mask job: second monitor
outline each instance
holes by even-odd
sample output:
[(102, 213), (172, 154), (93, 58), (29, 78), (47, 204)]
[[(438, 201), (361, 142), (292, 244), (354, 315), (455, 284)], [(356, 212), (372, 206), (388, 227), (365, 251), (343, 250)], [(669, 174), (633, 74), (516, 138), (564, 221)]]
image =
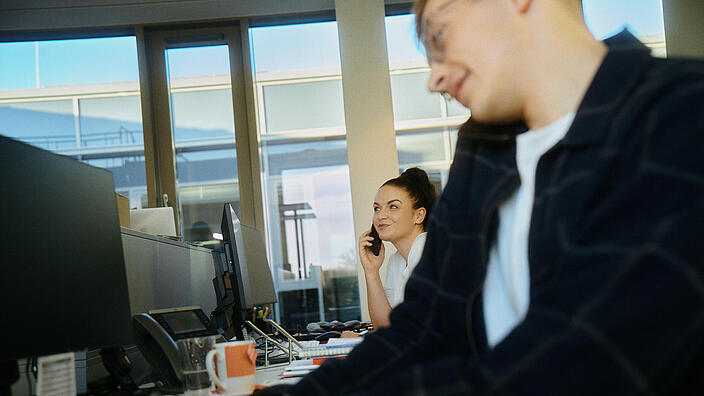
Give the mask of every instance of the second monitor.
[(277, 302), (272, 274), (267, 260), (265, 243), (261, 231), (242, 225), (230, 203), (224, 205), (221, 229), (223, 240), (223, 249), (226, 259), (226, 265), (233, 295), (231, 324), (236, 338), (243, 339), (244, 335), (242, 329), (245, 320), (252, 307), (264, 304)]

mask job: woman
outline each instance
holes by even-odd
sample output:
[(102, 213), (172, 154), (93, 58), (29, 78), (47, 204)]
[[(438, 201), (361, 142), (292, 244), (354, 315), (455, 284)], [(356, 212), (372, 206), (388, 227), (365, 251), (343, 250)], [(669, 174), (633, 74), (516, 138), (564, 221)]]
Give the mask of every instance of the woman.
[(421, 257), (426, 238), (426, 228), (436, 196), (436, 192), (425, 171), (416, 167), (408, 169), (399, 176), (384, 183), (377, 192), (373, 206), (374, 210), (373, 223), (382, 241), (390, 242), (397, 250), (388, 261), (386, 278), (382, 285), (379, 270), (384, 259), (385, 249), (383, 243), (377, 257), (370, 249), (374, 238), (370, 236), (371, 229), (364, 232), (359, 238), (360, 261), (364, 270), (367, 287), (368, 306), (372, 322), (375, 328), (385, 327), (389, 325), (389, 314), (391, 309), (403, 301), (405, 284)]

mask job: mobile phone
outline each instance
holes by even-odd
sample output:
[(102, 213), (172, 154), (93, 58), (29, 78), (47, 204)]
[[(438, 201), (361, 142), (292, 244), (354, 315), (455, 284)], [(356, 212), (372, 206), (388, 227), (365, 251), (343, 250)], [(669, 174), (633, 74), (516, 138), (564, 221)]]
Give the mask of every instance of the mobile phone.
[(368, 247), (375, 256), (379, 255), (382, 242), (377, 231), (374, 226), (373, 224), (371, 227), (371, 231), (369, 235), (374, 238), (371, 242), (373, 246), (369, 247)]

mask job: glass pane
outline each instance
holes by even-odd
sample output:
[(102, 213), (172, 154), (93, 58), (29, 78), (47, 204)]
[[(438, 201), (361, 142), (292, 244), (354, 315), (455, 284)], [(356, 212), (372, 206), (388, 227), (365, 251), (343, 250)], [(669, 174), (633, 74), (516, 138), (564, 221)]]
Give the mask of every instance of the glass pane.
[(346, 142), (343, 136), (332, 139), (326, 139), (324, 138), (310, 141), (314, 139), (287, 139), (283, 137), (275, 139), (266, 139), (262, 141), (262, 146), (267, 154), (267, 166), (270, 171), (278, 173), (284, 169), (295, 168), (308, 168), (347, 164), (347, 155)]
[(39, 58), (38, 54), (39, 42), (20, 42), (18, 43), (0, 43), (0, 70), (4, 70), (0, 75), (0, 90), (35, 88), (39, 88)]
[[(250, 30), (252, 54), (254, 62), (256, 89), (260, 92), (257, 107), (260, 114), (259, 130), (261, 142), (262, 182), (266, 227), (270, 258), (279, 300), (275, 316), (288, 329), (302, 329), (310, 322), (322, 320), (341, 320), (360, 319), (360, 311), (357, 278), (356, 238), (354, 233), (345, 136), (339, 131), (345, 127), (340, 77), (337, 28), (335, 23), (297, 25), (254, 28)], [(315, 128), (315, 132), (304, 136), (301, 131)]]
[(613, 35), (626, 27), (637, 36), (664, 35), (664, 26), (661, 0), (622, 0), (618, 1), (608, 0), (582, 0), (586, 22), (593, 34), (600, 39)]
[(428, 91), (429, 66), (423, 49), (416, 39), (414, 14), (385, 17), (390, 68), (394, 71), (391, 77), (392, 98), (397, 132), (397, 145), (398, 159), (401, 170), (413, 166), (418, 166), (424, 169), (430, 174), (431, 169), (437, 176), (438, 188), (442, 182), (441, 174), (445, 174), (451, 163), (451, 151), (449, 137), (445, 131), (448, 125), (459, 123), (456, 119), (447, 119), (460, 115), (467, 115), (468, 111), (451, 103), (446, 103), (440, 95)]
[(342, 95), (342, 84), (340, 79), (331, 81), (325, 81), (291, 84), (273, 85), (263, 86), (264, 106), (264, 112), (267, 132), (277, 132), (289, 130), (318, 128), (325, 127), (339, 127), (344, 125), (344, 113)]
[(255, 56), (256, 73), (302, 71), (326, 69), (338, 69), (339, 74), (340, 63), (337, 24), (332, 22), (254, 28), (249, 30), (252, 43), (252, 50)]
[[(344, 262), (344, 255), (331, 257), (331, 252), (340, 245), (345, 246), (345, 240), (354, 237), (350, 210), (339, 208), (351, 208), (351, 195), (348, 184), (341, 185), (341, 189), (336, 188), (340, 179), (349, 179), (348, 166), (329, 166), (325, 167), (312, 167), (300, 169), (289, 169), (281, 171), (281, 182), (282, 190), (281, 197), (284, 209), (297, 204), (304, 204), (305, 210), (284, 210), (283, 214), (285, 226), (294, 226), (299, 223), (299, 234), (297, 239), (295, 231), (286, 233), (286, 245), (291, 246), (300, 245), (301, 249), (288, 249), (286, 261), (291, 264), (291, 270), (298, 279), (311, 272), (309, 266), (325, 262), (328, 270), (349, 267), (354, 270), (355, 262)], [(301, 250), (298, 258), (297, 250)], [(299, 215), (300, 219), (294, 218)]]
[(0, 132), (40, 147), (77, 158), (96, 166), (105, 168), (114, 173), (116, 191), (128, 197), (132, 208), (139, 208), (146, 199), (146, 184), (136, 43), (135, 36), (104, 38), (7, 43), (0, 44)]
[(138, 70), (136, 50), (136, 41), (134, 37), (114, 37), (106, 38), (10, 43), (0, 43), (0, 74), (0, 89), (21, 89), (60, 86), (71, 86), (85, 84), (102, 84), (120, 82), (138, 82)]
[(220, 232), (220, 222), (222, 217), (223, 203), (232, 202), (236, 212), (240, 213), (239, 202), (239, 188), (236, 176), (231, 174), (235, 161), (235, 150), (234, 146), (228, 149), (191, 152), (177, 154), (177, 163), (179, 190), (179, 198), (181, 205), (183, 224), (183, 234), (186, 240), (193, 241), (202, 241), (213, 240), (212, 232)]
[(359, 319), (360, 315), (356, 272), (358, 263), (354, 244), (350, 242), (355, 240), (352, 215), (346, 145), (344, 140), (309, 142), (304, 141), (285, 144), (266, 143), (264, 147), (268, 168), (265, 190), (269, 237), (278, 244), (272, 246), (272, 264), (277, 263), (274, 267), (281, 303), (280, 319), (287, 327), (301, 329), (309, 322), (321, 320), (317, 291), (311, 295), (310, 288), (318, 289), (322, 296), (322, 320), (344, 320)]
[(80, 118), (81, 142), (82, 147), (95, 146), (103, 147), (116, 145), (135, 144), (143, 145), (143, 136), (141, 118), (141, 105), (139, 96), (125, 96), (121, 97), (93, 98), (79, 100)]
[(420, 133), (404, 134), (397, 134), (396, 140), (398, 153), (399, 163), (402, 167), (421, 166), (426, 162), (450, 160), (446, 158), (445, 149), (445, 136), (443, 131)]
[(583, 4), (586, 23), (595, 37), (602, 39), (614, 35), (626, 27), (651, 49), (653, 56), (666, 58), (666, 44), (665, 39), (663, 13), (661, 0), (623, 0), (616, 2), (605, 0), (593, 0), (587, 1), (583, 0)]
[(391, 83), (392, 97), (394, 112), (394, 117), (395, 121), (415, 120), (429, 118), (437, 118), (441, 117), (441, 103), (442, 97), (435, 93), (430, 93), (427, 88), (428, 76), (428, 72), (418, 73), (395, 75), (391, 75)]
[(115, 190), (120, 194), (130, 199), (130, 206), (132, 209), (147, 208), (147, 195), (145, 173), (145, 160), (143, 152), (138, 155), (114, 156), (109, 158), (93, 159), (84, 159), (84, 162), (94, 166), (104, 168), (112, 172), (115, 180)]
[(387, 48), (389, 56), (389, 62), (392, 69), (402, 68), (410, 66), (423, 65), (427, 64), (425, 52), (422, 46), (416, 38), (415, 27), (415, 17), (412, 13), (407, 15), (402, 15), (386, 17), (385, 21), (387, 36)]
[(229, 56), (228, 51), (224, 51), (222, 46), (207, 46), (205, 47), (196, 47), (183, 50), (170, 50), (167, 61), (169, 64), (169, 78), (181, 80), (191, 77), (218, 76), (230, 76)]
[(173, 124), (175, 140), (178, 141), (190, 139), (221, 138), (234, 139), (234, 130), (233, 107), (231, 89), (226, 89), (172, 93), (171, 98), (173, 113)]
[[(171, 49), (166, 50), (171, 101), (171, 113), (176, 152), (177, 189), (182, 233), (186, 241), (205, 241), (213, 239), (212, 232), (219, 232), (224, 204), (231, 203), (240, 217), (239, 200), (239, 187), (237, 174), (232, 95), (229, 85), (229, 51), (226, 45)], [(211, 83), (215, 78), (222, 83), (221, 89), (211, 89)]]
[(449, 117), (458, 116), (469, 116), (470, 113), (468, 109), (455, 100), (446, 100), (447, 106), (447, 112)]
[(56, 100), (54, 101), (30, 102), (20, 102), (0, 104), (0, 133), (26, 142), (35, 146), (50, 150), (54, 150), (77, 147), (76, 140), (75, 124), (72, 100)]

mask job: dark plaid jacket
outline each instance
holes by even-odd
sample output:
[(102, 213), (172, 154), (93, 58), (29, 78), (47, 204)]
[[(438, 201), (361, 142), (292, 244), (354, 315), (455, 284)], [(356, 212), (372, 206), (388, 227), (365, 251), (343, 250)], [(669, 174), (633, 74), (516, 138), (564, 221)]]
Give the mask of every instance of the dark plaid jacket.
[(481, 299), (489, 248), (495, 236), (498, 204), (520, 184), (515, 162), (515, 135), (526, 129), (519, 125), (501, 127), (480, 125), (471, 120), (461, 128), (448, 183), (433, 213), (423, 257), (407, 283), (405, 302), (391, 312), (391, 326), (367, 337), (345, 360), (329, 362), (301, 381), (291, 394), (455, 395), (459, 394), (524, 395), (641, 395), (704, 394), (702, 362), (704, 358), (704, 193), (704, 64), (696, 61), (656, 59), (626, 31), (606, 41), (610, 50), (589, 88), (565, 137), (541, 158), (537, 167), (534, 205), (529, 235), (530, 305), (526, 318), (492, 351), (486, 343)]

